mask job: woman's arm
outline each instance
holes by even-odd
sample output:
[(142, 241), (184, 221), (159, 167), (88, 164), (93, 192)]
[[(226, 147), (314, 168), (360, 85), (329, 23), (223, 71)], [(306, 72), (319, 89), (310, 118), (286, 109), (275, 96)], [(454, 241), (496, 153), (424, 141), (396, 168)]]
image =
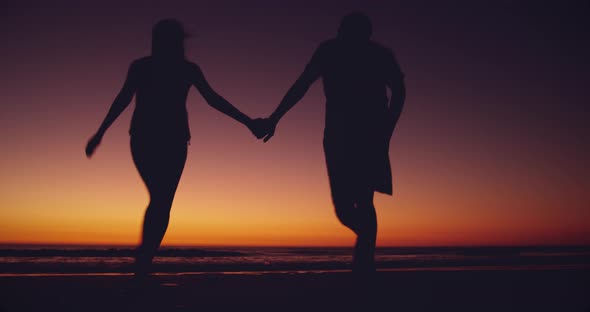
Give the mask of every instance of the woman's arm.
[(87, 157), (91, 157), (97, 147), (100, 143), (105, 132), (125, 109), (130, 103), (137, 88), (137, 65), (134, 61), (130, 66), (126, 80), (121, 90), (114, 100), (107, 114), (98, 130), (88, 142), (86, 149), (86, 153)]
[(219, 111), (248, 127), (256, 137), (260, 138), (262, 135), (260, 127), (257, 126), (259, 122), (253, 120), (226, 100), (214, 90), (209, 84), (201, 70), (197, 65), (193, 64), (192, 75), (192, 81), (194, 85), (198, 90), (209, 105)]

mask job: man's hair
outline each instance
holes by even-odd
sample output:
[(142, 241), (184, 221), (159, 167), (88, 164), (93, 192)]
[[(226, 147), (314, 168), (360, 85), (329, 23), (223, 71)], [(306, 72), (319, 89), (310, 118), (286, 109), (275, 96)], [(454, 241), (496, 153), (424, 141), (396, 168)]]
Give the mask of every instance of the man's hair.
[(361, 12), (353, 12), (343, 17), (340, 24), (338, 31), (338, 37), (345, 39), (358, 40), (369, 40), (372, 34), (372, 25), (369, 17), (365, 14)]

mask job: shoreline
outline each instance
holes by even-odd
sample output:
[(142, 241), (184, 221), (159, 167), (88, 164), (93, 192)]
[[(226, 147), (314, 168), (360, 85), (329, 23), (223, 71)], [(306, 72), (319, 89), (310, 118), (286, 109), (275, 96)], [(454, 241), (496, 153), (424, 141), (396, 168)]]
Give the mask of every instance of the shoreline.
[(157, 274), (140, 284), (129, 274), (29, 276), (0, 277), (0, 311), (189, 311), (423, 311), (509, 311), (564, 311), (585, 312), (590, 306), (589, 289), (590, 269), (561, 269), (553, 270), (535, 269), (531, 270), (409, 271), (378, 271), (372, 279), (362, 279), (348, 271), (316, 273), (289, 273), (275, 272), (251, 274), (191, 273)]
[[(504, 266), (463, 266), (441, 267), (419, 267), (397, 268), (378, 268), (377, 272), (440, 272), (486, 271), (549, 271), (572, 270), (590, 270), (590, 264), (582, 265), (558, 265), (542, 265)], [(150, 275), (157, 276), (213, 275), (257, 275), (280, 274), (314, 274), (343, 273), (352, 272), (348, 269), (323, 269), (313, 270), (295, 269), (293, 270), (258, 270), (242, 271), (238, 270), (234, 271), (184, 271), (162, 272), (154, 272)], [(132, 272), (34, 272), (30, 273), (0, 273), (0, 278), (5, 277), (21, 277), (82, 276), (133, 276)]]

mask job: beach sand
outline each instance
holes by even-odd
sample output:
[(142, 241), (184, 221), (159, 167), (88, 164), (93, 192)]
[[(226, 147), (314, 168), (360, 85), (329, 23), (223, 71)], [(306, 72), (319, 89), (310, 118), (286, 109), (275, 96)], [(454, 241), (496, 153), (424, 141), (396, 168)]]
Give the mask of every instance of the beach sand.
[(427, 270), (379, 271), (373, 280), (356, 279), (350, 272), (269, 272), (242, 274), (205, 273), (201, 274), (170, 274), (156, 275), (146, 283), (136, 284), (130, 275), (17, 275), (0, 277), (1, 309), (8, 312), (15, 311), (504, 311), (567, 311), (590, 312), (590, 270), (568, 269), (549, 270), (545, 269), (491, 270), (482, 269), (460, 270)]

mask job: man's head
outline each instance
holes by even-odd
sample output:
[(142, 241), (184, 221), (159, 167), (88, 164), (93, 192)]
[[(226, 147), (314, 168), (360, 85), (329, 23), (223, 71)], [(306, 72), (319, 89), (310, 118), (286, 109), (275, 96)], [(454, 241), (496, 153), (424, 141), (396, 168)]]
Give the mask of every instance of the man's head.
[(176, 58), (184, 58), (184, 41), (186, 37), (188, 37), (181, 22), (174, 19), (163, 19), (154, 26), (152, 30), (152, 54), (157, 57)]
[(372, 32), (372, 27), (371, 22), (369, 18), (366, 14), (359, 12), (354, 12), (347, 15), (342, 18), (341, 23), (338, 30), (338, 37), (345, 40), (358, 41), (367, 41), (370, 39)]

